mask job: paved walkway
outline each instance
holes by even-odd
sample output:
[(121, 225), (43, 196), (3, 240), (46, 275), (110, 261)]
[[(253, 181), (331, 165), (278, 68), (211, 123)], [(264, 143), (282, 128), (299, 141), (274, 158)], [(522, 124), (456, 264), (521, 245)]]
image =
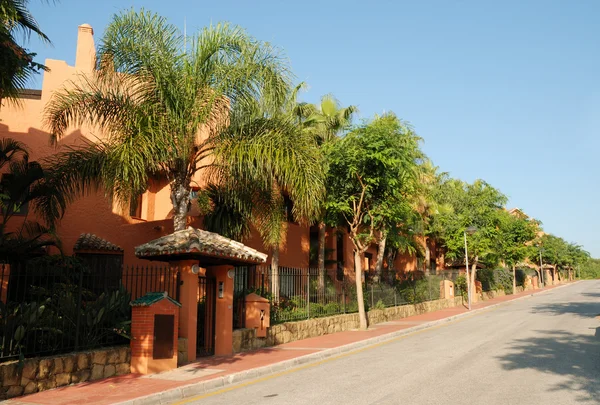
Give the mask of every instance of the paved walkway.
[[(190, 386), (190, 394), (195, 393), (193, 387), (199, 383), (215, 381), (215, 388), (223, 385), (223, 376), (231, 376), (234, 381), (240, 372), (248, 372), (245, 378), (258, 377), (259, 373), (251, 374), (254, 369), (271, 366), (273, 372), (278, 370), (277, 365), (287, 363), (291, 360), (376, 338), (383, 338), (387, 335), (402, 333), (401, 331), (464, 314), (469, 311), (465, 308), (460, 306), (374, 325), (368, 331), (347, 331), (311, 338), (277, 346), (238, 354), (232, 356), (203, 358), (196, 362), (169, 372), (148, 376), (137, 375), (133, 374), (50, 390), (7, 401), (7, 405), (38, 404), (47, 404), (60, 405), (90, 403), (101, 404), (133, 403), (136, 398), (145, 397), (160, 393), (164, 398), (155, 397), (153, 403), (167, 403), (169, 399), (169, 390)], [(473, 309), (481, 309), (555, 288), (548, 287), (542, 290), (528, 291), (519, 294), (500, 297), (474, 304)], [(181, 399), (182, 390), (171, 399)], [(203, 389), (211, 389), (206, 385)]]

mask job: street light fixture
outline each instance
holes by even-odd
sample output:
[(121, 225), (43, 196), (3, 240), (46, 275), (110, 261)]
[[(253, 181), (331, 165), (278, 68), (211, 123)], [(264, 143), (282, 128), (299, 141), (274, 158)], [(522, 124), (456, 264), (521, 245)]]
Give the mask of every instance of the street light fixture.
[(467, 281), (468, 308), (469, 312), (471, 309), (471, 287), (469, 267), (468, 258), (467, 235), (467, 234), (472, 235), (477, 231), (477, 227), (471, 226), (466, 228), (464, 232), (465, 254), (466, 273)]

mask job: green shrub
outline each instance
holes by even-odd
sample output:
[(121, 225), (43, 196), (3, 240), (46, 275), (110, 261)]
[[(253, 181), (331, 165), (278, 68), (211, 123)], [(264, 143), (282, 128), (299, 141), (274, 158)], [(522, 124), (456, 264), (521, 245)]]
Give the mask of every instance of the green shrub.
[(342, 312), (341, 308), (339, 304), (335, 302), (331, 302), (326, 304), (325, 305), (323, 308), (325, 313), (328, 314), (337, 314)]
[(459, 290), (461, 294), (464, 299), (467, 299), (467, 280), (465, 275), (459, 275), (454, 282), (455, 286), (455, 290)]
[(406, 280), (399, 284), (399, 288), (401, 300), (412, 304), (439, 299), (440, 295), (440, 282), (443, 279), (435, 275), (416, 280)]
[(492, 269), (487, 268), (483, 269), (478, 269), (476, 273), (476, 279), (481, 282), (483, 292), (484, 291), (490, 291), (495, 289), (495, 285), (494, 270)]
[(346, 312), (349, 313), (353, 313), (358, 312), (358, 304), (356, 300), (354, 300), (349, 303), (349, 304), (346, 305)]
[(384, 301), (380, 300), (376, 302), (375, 309), (382, 310), (380, 309), (385, 309), (386, 307), (386, 305), (382, 302)]
[(494, 289), (501, 290), (508, 294), (512, 294), (513, 284), (513, 278), (512, 271), (507, 269), (498, 269), (494, 271)]
[(311, 317), (312, 316), (319, 316), (323, 314), (324, 312), (324, 308), (322, 304), (316, 303), (310, 303), (309, 309)]
[(526, 277), (528, 275), (526, 271), (523, 269), (516, 269), (515, 271), (516, 285), (519, 286), (524, 286)]
[(306, 299), (302, 296), (295, 296), (290, 299), (289, 300), (290, 306), (293, 308), (306, 308)]

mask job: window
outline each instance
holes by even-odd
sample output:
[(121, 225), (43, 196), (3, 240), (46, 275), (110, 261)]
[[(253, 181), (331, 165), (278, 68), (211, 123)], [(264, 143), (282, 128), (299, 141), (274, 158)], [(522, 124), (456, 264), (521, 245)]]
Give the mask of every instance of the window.
[[(8, 210), (10, 210), (15, 215), (26, 215), (28, 212), (28, 201), (21, 204), (16, 204), (16, 202), (8, 199), (4, 199), (2, 206), (2, 211), (6, 210), (4, 209), (5, 205)], [(12, 174), (2, 174), (0, 183), (3, 189), (4, 188), (8, 187), (10, 183), (13, 176)], [(18, 195), (17, 198), (23, 198), (25, 195)], [(25, 190), (24, 192), (21, 194), (25, 194)]]
[(288, 196), (284, 196), (285, 213), (287, 222), (296, 223), (295, 219), (293, 216), (293, 202)]
[(130, 208), (129, 215), (133, 218), (142, 218), (142, 196), (140, 193), (140, 195), (133, 197), (130, 203)]
[(371, 267), (372, 260), (372, 256), (373, 257), (371, 253), (365, 253), (364, 256), (364, 269), (365, 271), (369, 271)]
[(336, 235), (336, 251), (337, 271), (336, 276), (338, 281), (342, 281), (344, 278), (344, 235), (339, 231)]

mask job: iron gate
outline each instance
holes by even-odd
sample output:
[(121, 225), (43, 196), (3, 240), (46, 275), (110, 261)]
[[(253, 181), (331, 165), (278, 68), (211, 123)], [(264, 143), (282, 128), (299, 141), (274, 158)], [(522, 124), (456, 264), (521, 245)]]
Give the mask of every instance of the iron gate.
[(199, 294), (197, 318), (197, 357), (214, 355), (215, 331), (216, 296), (216, 280), (213, 278), (199, 277)]

